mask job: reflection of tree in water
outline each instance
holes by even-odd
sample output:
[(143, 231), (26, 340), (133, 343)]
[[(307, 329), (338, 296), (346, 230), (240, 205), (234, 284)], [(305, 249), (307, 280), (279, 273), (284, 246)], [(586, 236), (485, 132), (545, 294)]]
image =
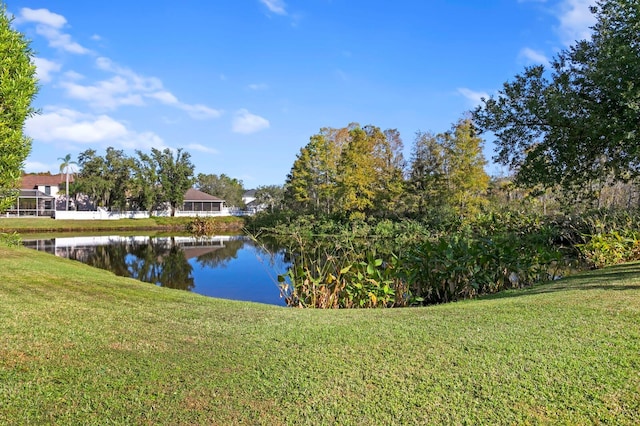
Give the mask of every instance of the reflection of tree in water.
[(245, 240), (239, 239), (233, 239), (223, 242), (224, 245), (220, 247), (196, 257), (197, 262), (203, 267), (220, 268), (226, 267), (232, 259), (237, 259), (238, 251), (242, 248), (245, 243)]
[(192, 276), (192, 267), (188, 262), (182, 249), (175, 242), (173, 237), (168, 245), (164, 242), (150, 237), (146, 243), (134, 242), (114, 242), (107, 245), (97, 246), (87, 253), (84, 249), (75, 256), (71, 255), (70, 258), (77, 259), (81, 257), (86, 257), (86, 263), (94, 267), (108, 270), (120, 276), (129, 277), (145, 282), (153, 283), (165, 287), (187, 290), (194, 289), (194, 280)]
[(82, 250), (78, 253), (70, 254), (70, 258), (78, 261), (82, 257), (86, 258), (86, 263), (91, 266), (110, 271), (119, 276), (131, 277), (127, 266), (126, 259), (128, 252), (127, 244), (124, 242), (101, 246), (97, 246), (90, 251)]
[(156, 240), (150, 237), (147, 243), (141, 243), (133, 244), (130, 249), (131, 256), (129, 256), (128, 268), (133, 277), (141, 281), (157, 284), (160, 284), (159, 277), (162, 265), (159, 260), (163, 255), (164, 250), (161, 244), (158, 244)]

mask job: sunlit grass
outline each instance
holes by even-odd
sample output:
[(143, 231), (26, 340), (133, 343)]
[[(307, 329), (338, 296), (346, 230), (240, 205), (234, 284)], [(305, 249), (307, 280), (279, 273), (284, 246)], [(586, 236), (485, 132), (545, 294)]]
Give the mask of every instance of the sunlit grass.
[[(15, 231), (21, 233), (27, 232), (68, 231), (80, 231), (84, 232), (91, 231), (118, 230), (142, 230), (163, 228), (168, 229), (182, 229), (194, 219), (190, 217), (154, 217), (146, 219), (93, 220), (55, 220), (50, 218), (46, 218), (24, 217), (26, 218), (0, 218), (0, 232), (11, 232)], [(244, 224), (244, 219), (231, 216), (223, 216), (210, 219), (218, 223), (231, 226), (235, 224), (235, 228), (240, 229)]]
[(213, 299), (116, 277), (107, 272), (30, 250), (0, 248), (0, 424), (489, 424), (640, 424), (640, 263), (592, 272), (523, 291), (512, 291), (486, 299), (416, 309), (319, 311), (294, 309)]

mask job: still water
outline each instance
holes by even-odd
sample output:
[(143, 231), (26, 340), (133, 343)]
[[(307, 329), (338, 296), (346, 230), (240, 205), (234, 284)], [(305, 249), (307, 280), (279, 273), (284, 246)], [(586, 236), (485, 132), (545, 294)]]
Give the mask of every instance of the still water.
[(42, 239), (23, 239), (24, 246), (82, 262), (92, 266), (108, 270), (118, 275), (133, 278), (161, 286), (185, 290), (212, 297), (280, 305), (287, 305), (277, 285), (277, 275), (285, 273), (289, 265), (284, 259), (284, 254), (280, 249), (268, 250), (245, 236), (222, 236), (200, 237), (178, 236), (172, 237), (124, 236), (85, 236)]

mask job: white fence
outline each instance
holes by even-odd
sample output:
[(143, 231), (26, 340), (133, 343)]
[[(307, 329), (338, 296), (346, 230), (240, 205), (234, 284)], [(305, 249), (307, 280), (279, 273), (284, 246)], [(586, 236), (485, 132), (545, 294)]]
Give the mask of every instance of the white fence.
[[(100, 209), (96, 211), (56, 211), (54, 218), (57, 219), (83, 220), (107, 220), (130, 219), (145, 219), (151, 216), (168, 217), (171, 215), (170, 211), (155, 211), (150, 214), (147, 212), (137, 212), (133, 211), (115, 212)], [(221, 211), (175, 211), (175, 217), (203, 217), (226, 216), (246, 216), (254, 213), (243, 210), (225, 208)]]
[(140, 219), (149, 218), (150, 216), (148, 212), (113, 212), (105, 210), (99, 210), (95, 211), (56, 211), (54, 218), (57, 219), (84, 220), (115, 220), (128, 218), (129, 219)]

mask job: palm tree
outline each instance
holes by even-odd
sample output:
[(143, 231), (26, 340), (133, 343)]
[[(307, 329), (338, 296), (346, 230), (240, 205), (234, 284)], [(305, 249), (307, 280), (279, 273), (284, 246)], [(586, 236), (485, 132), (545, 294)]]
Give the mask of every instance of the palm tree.
[(67, 154), (64, 158), (59, 158), (57, 159), (63, 162), (60, 166), (60, 172), (66, 174), (66, 210), (69, 211), (69, 176), (70, 172), (73, 173), (74, 166), (77, 166), (77, 162), (71, 161), (71, 155)]

